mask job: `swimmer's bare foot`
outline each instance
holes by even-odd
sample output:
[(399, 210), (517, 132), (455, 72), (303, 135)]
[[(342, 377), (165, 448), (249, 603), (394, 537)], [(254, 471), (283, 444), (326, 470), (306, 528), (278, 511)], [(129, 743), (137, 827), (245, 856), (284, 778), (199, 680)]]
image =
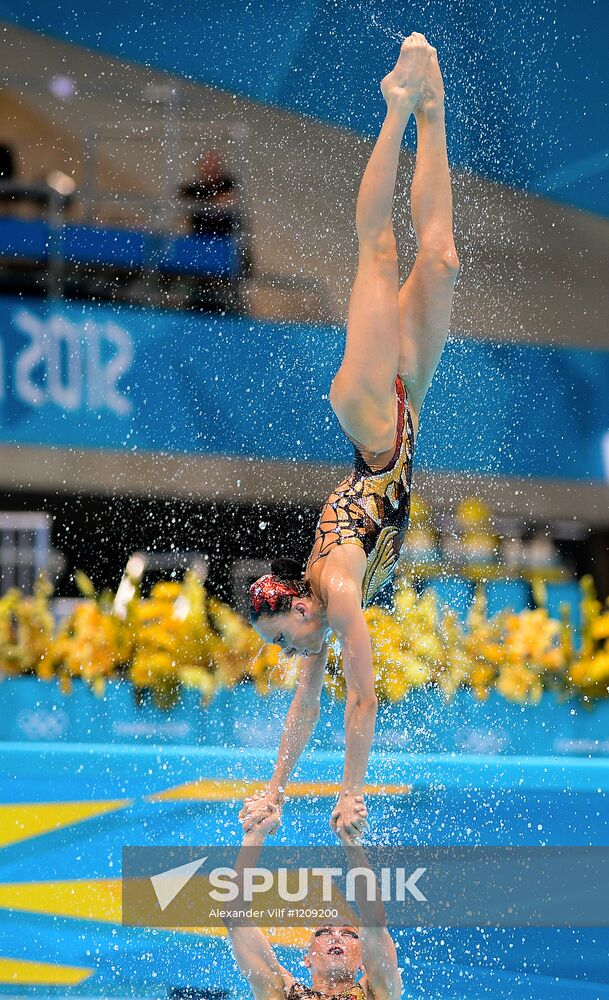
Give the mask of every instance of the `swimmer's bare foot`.
[(417, 120), (436, 120), (444, 116), (444, 88), (442, 75), (439, 64), (436, 49), (431, 46), (431, 55), (426, 67), (425, 75), (422, 81), (419, 100), (415, 106), (414, 112)]
[(412, 106), (412, 101), (416, 103), (420, 100), (421, 90), (426, 73), (428, 63), (433, 50), (423, 35), (414, 31), (402, 44), (399, 57), (393, 70), (383, 78), (380, 85), (383, 96), (388, 106), (392, 103), (401, 106)]

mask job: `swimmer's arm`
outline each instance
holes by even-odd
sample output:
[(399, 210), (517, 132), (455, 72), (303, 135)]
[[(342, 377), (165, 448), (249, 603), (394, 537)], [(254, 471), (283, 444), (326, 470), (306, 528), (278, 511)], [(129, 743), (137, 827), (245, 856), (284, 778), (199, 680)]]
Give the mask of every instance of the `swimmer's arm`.
[[(360, 879), (354, 881), (355, 891), (355, 900), (360, 916), (359, 930), (362, 960), (366, 970), (366, 983), (376, 998), (387, 1000), (399, 1000), (402, 996), (402, 984), (398, 966), (397, 954), (393, 940), (387, 929), (384, 904), (377, 889), (377, 899), (367, 900), (367, 885)], [(349, 868), (369, 869), (370, 865), (364, 850), (359, 844), (343, 841)]]
[[(253, 924), (245, 926), (241, 925), (237, 926), (231, 920), (230, 915), (225, 915), (224, 920), (231, 942), (234, 958), (252, 990), (255, 1000), (276, 1000), (285, 998), (285, 984), (287, 973), (279, 963), (271, 946), (262, 930)], [(235, 865), (235, 871), (239, 872), (246, 866), (256, 865), (258, 854), (254, 849), (264, 844), (265, 834), (254, 830), (244, 835), (242, 847), (247, 849), (238, 855)]]
[(397, 955), (394, 943), (390, 934), (386, 927), (360, 927), (360, 939), (362, 960), (366, 970), (366, 981), (368, 986), (372, 991), (375, 997), (390, 1000), (399, 1000), (402, 996), (402, 984), (401, 975), (398, 969)]
[(362, 793), (375, 726), (377, 710), (377, 700), (374, 688), (374, 676), (371, 641), (368, 627), (361, 605), (361, 587), (341, 578), (339, 584), (328, 587), (327, 619), (342, 644), (342, 656), (347, 692), (345, 715), (346, 752), (341, 794), (353, 795)]
[(296, 691), (286, 718), (274, 774), (269, 785), (269, 794), (277, 801), (283, 799), (283, 790), (297, 762), (307, 745), (319, 718), (321, 693), (328, 654), (328, 645), (324, 643), (320, 652), (302, 658)]

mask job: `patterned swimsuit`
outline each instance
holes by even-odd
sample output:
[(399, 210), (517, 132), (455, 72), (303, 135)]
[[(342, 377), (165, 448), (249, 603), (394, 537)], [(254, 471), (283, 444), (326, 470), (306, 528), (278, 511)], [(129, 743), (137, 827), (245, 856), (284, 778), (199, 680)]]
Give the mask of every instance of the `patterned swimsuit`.
[(313, 547), (306, 572), (320, 559), (324, 558), (335, 545), (348, 543), (361, 545), (367, 557), (367, 566), (362, 586), (362, 606), (369, 606), (376, 594), (391, 580), (408, 525), (410, 510), (410, 489), (414, 443), (414, 431), (405, 384), (399, 374), (395, 381), (398, 410), (396, 441), (393, 455), (388, 465), (375, 472), (365, 461), (356, 441), (350, 438), (354, 446), (354, 468), (348, 478), (339, 485), (324, 506), (317, 524)]
[(351, 988), (345, 991), (330, 997), (326, 994), (321, 993), (299, 983), (294, 983), (291, 987), (287, 1000), (365, 1000), (365, 995), (361, 985), (356, 984)]

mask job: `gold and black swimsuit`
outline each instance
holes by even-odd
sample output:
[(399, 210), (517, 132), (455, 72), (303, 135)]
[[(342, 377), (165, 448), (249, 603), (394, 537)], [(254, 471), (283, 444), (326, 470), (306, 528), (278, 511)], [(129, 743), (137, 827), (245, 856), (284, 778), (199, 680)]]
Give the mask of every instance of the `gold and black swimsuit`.
[(365, 995), (360, 983), (356, 984), (339, 994), (329, 996), (299, 983), (293, 983), (290, 989), (287, 1000), (365, 1000)]
[(388, 465), (377, 471), (371, 469), (364, 459), (357, 442), (350, 438), (354, 447), (354, 468), (349, 477), (338, 486), (328, 499), (318, 520), (312, 552), (307, 567), (307, 571), (320, 559), (325, 557), (335, 545), (350, 543), (362, 546), (367, 557), (367, 566), (362, 586), (362, 606), (368, 606), (376, 594), (391, 580), (408, 525), (410, 510), (410, 489), (414, 443), (414, 432), (405, 383), (399, 374), (395, 382), (397, 398), (397, 419), (396, 438), (393, 455)]

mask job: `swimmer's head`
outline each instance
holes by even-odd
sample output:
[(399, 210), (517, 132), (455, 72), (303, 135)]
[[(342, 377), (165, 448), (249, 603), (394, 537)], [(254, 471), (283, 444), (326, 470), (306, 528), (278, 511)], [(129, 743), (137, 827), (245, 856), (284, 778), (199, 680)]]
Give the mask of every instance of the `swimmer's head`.
[(288, 655), (317, 653), (321, 651), (324, 635), (327, 628), (323, 606), (312, 592), (309, 582), (300, 575), (300, 565), (292, 559), (276, 559), (271, 566), (271, 573), (264, 575), (254, 582), (249, 590), (250, 604), (249, 617), (252, 624), (264, 642), (279, 645)]
[(365, 971), (361, 957), (361, 947), (358, 927), (354, 925), (339, 925), (325, 924), (315, 929), (312, 934), (303, 963), (311, 972), (314, 979), (318, 976), (327, 979), (336, 976), (336, 980), (342, 984), (347, 976), (352, 976), (354, 980), (358, 971)]

